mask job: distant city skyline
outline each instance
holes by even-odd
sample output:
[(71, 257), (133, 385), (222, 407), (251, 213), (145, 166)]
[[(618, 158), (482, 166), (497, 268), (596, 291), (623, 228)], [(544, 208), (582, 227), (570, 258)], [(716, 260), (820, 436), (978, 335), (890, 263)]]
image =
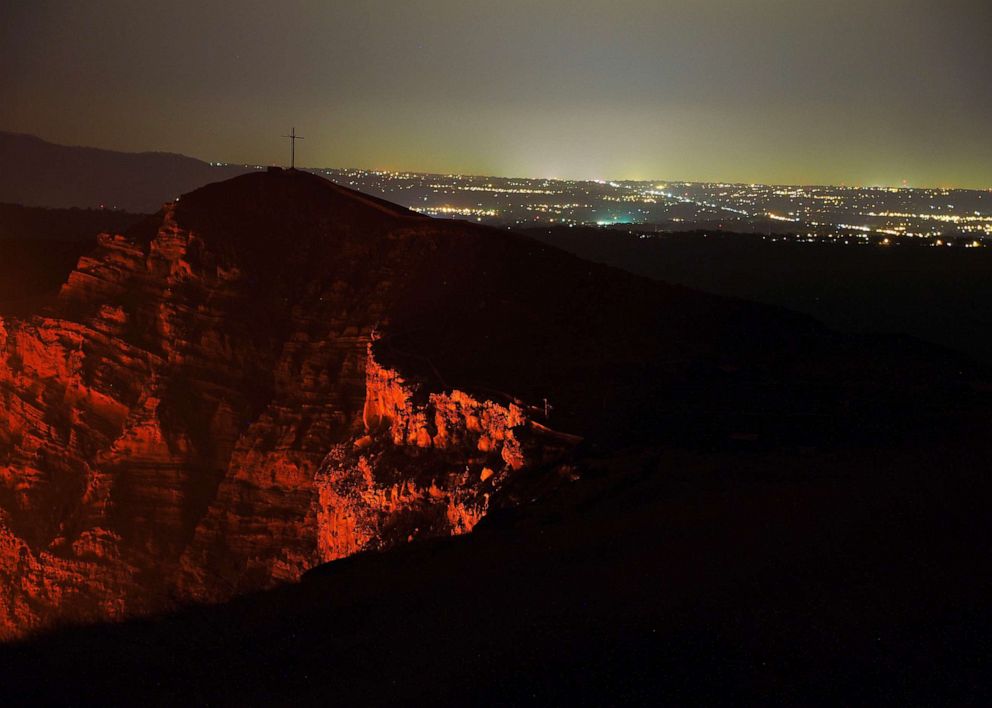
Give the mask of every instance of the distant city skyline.
[(701, 0), (693, 3), (638, 0), (474, 3), (451, 0), (375, 1), (344, 3), (295, 2), (277, 8), (266, 2), (97, 2), (82, 4), (14, 1), (0, 7), (0, 62), (3, 66), (0, 129), (36, 134), (50, 141), (128, 151), (163, 150), (229, 163), (284, 164), (289, 150), (280, 137), (294, 125), (307, 139), (300, 147), (300, 164), (382, 170), (581, 179), (636, 179), (800, 185), (871, 185), (990, 189), (992, 185), (992, 95), (984, 89), (992, 63), (992, 6), (981, 0), (839, 2)]

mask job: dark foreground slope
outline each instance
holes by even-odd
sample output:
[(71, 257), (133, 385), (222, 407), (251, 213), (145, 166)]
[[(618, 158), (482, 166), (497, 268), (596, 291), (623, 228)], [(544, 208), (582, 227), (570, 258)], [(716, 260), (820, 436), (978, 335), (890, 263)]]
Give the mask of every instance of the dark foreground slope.
[(33, 136), (0, 131), (0, 202), (47, 207), (117, 208), (140, 213), (157, 210), (162, 203), (210, 182), (246, 172), (244, 167), (215, 167), (196, 159), (177, 154), (156, 152), (128, 153), (94, 148), (58, 145)]
[(292, 586), (164, 618), (69, 630), (0, 649), (0, 673), (9, 703), (73, 705), (156, 705), (479, 704), (682, 705), (686, 704), (887, 705), (981, 704), (988, 698), (991, 622), (988, 574), (989, 447), (956, 441), (828, 455), (702, 455), (656, 451), (635, 459), (617, 460), (560, 496), (511, 516), (493, 517), (468, 536), (399, 548), (385, 554), (365, 554), (319, 568)]
[(754, 235), (710, 233), (668, 234), (647, 237), (612, 229), (590, 228), (526, 229), (527, 235), (595, 262), (605, 263), (637, 274), (706, 291), (785, 307), (809, 315), (841, 331), (903, 333), (962, 352), (987, 363), (992, 362), (992, 282), (987, 275), (992, 271), (992, 249), (938, 248), (907, 242), (891, 247), (771, 242)]

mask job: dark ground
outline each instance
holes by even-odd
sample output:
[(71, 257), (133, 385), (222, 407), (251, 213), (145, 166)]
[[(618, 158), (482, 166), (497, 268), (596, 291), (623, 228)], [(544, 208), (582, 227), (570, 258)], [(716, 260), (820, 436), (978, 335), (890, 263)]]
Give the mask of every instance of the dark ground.
[(619, 230), (592, 228), (544, 228), (524, 231), (529, 235), (592, 261), (605, 263), (641, 275), (720, 294), (782, 306), (812, 316), (831, 327), (852, 332), (903, 333), (971, 355), (989, 364), (992, 359), (992, 249), (934, 248), (921, 245), (905, 245), (889, 247), (769, 242), (747, 234), (672, 234), (642, 239)]
[(410, 546), (384, 554), (366, 554), (318, 568), (297, 585), (166, 618), (70, 630), (0, 649), (0, 667), (7, 704), (65, 705), (414, 704), (796, 704), (946, 705), (983, 704), (989, 699), (992, 621), (988, 567), (989, 444), (949, 439), (896, 449), (864, 448), (826, 454), (644, 452), (607, 463), (561, 496), (526, 510), (495, 517), (469, 536)]

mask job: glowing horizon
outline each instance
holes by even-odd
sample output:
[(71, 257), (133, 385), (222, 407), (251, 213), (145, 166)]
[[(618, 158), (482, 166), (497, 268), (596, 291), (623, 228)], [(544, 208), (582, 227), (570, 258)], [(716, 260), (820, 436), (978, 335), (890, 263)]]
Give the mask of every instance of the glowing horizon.
[(986, 189), (992, 188), (992, 94), (984, 90), (992, 49), (985, 38), (992, 23), (992, 6), (977, 0), (957, 0), (937, 6), (920, 0), (809, 2), (711, 0), (689, 3), (638, 0), (484, 4), (451, 0), (422, 0), (401, 4), (372, 0), (333, 7), (317, 2), (298, 2), (290, 13), (253, 0), (232, 11), (224, 4), (187, 2), (65, 5), (41, 1), (3, 10), (0, 55), (6, 70), (0, 129), (31, 133), (54, 142), (132, 151), (165, 150), (233, 164), (283, 164), (288, 148), (279, 137), (294, 125), (308, 138), (300, 147), (299, 163), (313, 166), (366, 165), (370, 169), (571, 179), (625, 179), (806, 185), (864, 185)]

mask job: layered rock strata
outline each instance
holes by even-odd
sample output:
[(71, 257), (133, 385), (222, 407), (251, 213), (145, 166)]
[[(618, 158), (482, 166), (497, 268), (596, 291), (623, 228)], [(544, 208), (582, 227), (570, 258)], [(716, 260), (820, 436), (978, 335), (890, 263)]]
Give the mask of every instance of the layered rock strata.
[[(115, 618), (167, 607), (178, 601), (215, 600), (295, 578), (319, 562), (420, 537), (468, 532), (487, 511), (492, 495), (506, 477), (530, 465), (549, 462), (537, 440), (528, 449), (515, 435), (529, 420), (518, 405), (498, 403), (382, 367), (373, 356), (372, 334), (387, 318), (408, 261), (430, 252), (430, 220), (302, 174), (250, 175), (235, 185), (191, 194), (126, 234), (102, 234), (94, 251), (80, 260), (50, 312), (23, 319), (0, 318), (0, 636), (12, 637), (55, 622)], [(555, 456), (564, 450), (559, 441), (549, 438)], [(413, 403), (413, 390), (428, 402)]]

